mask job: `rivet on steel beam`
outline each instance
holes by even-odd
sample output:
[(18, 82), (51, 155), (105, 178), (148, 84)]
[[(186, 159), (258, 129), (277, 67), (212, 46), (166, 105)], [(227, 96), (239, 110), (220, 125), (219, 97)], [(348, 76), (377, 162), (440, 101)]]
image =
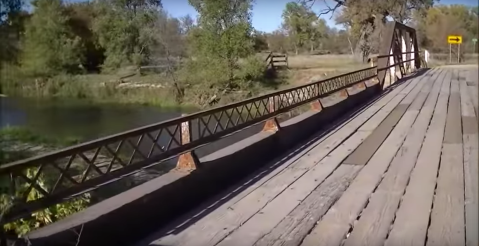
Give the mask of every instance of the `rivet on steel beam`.
[[(193, 151), (192, 151), (181, 154), (178, 159), (176, 169), (183, 171), (189, 171), (197, 169), (199, 166), (199, 160)], [(189, 123), (190, 122), (186, 121), (181, 123), (181, 143), (182, 145), (187, 144), (191, 142), (191, 136)], [(186, 116), (186, 114), (182, 114), (182, 116)]]

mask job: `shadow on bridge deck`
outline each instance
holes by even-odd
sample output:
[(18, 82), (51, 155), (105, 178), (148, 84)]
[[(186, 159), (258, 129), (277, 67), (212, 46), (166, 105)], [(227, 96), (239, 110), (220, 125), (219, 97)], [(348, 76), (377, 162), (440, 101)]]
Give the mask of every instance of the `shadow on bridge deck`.
[(258, 172), (220, 194), (139, 242), (134, 246), (157, 245), (242, 245), (246, 246), (279, 245), (437, 245), (448, 242), (452, 245), (477, 245), (477, 193), (478, 185), (477, 176), (478, 148), (477, 121), (473, 90), (477, 91), (477, 70), (433, 69), (424, 74), (395, 85), (395, 89), (379, 96), (366, 105), (355, 110), (291, 152), (270, 163)]
[[(156, 179), (148, 182), (63, 220), (34, 232), (29, 235), (29, 240), (35, 245), (65, 245), (66, 240), (74, 242), (78, 239), (78, 232), (71, 232), (71, 228), (81, 229), (80, 245), (130, 245), (142, 239), (141, 245), (197, 245), (194, 240), (180, 243), (162, 242), (150, 243), (158, 238), (167, 238), (172, 235), (189, 234), (188, 230), (196, 223), (207, 220), (221, 228), (221, 220), (214, 222), (209, 218), (218, 209), (242, 202), (254, 191), (261, 188), (266, 196), (272, 199), (278, 191), (273, 191), (275, 177), (289, 175), (292, 182), (314, 167), (321, 158), (297, 168), (288, 168), (302, 161), (318, 157), (313, 153), (318, 151), (324, 157), (328, 156), (320, 144), (329, 141), (333, 134), (339, 134), (343, 128), (372, 108), (379, 110), (375, 105), (386, 97), (398, 87), (403, 86), (414, 78), (420, 77), (429, 70), (424, 69), (398, 82), (378, 95), (378, 88), (372, 87), (360, 93), (321, 112), (309, 112), (282, 123), (284, 127), (293, 126), (321, 114), (325, 115), (341, 106), (344, 113), (338, 116), (334, 113), (315, 123), (317, 128), (318, 122), (333, 122), (321, 130), (287, 151), (268, 151), (276, 154), (276, 159), (265, 162), (268, 158), (254, 158), (269, 147), (264, 144), (261, 148), (254, 146), (240, 152), (249, 158), (244, 158), (228, 170), (231, 159), (224, 159), (220, 169), (214, 170), (213, 176), (223, 175), (223, 179), (213, 178), (208, 182), (206, 174), (208, 168), (198, 174), (204, 177), (195, 178), (165, 193), (156, 194), (154, 189), (164, 186)], [(215, 243), (209, 244), (209, 239), (204, 242), (198, 241), (199, 245), (215, 245), (236, 229), (228, 225), (219, 229), (224, 237)], [(344, 134), (344, 140), (331, 140), (330, 144), (335, 146), (328, 153), (353, 133)], [(186, 174), (171, 174), (170, 178), (182, 178)], [(260, 133), (259, 138), (271, 137), (270, 133)], [(234, 172), (242, 168), (241, 163), (250, 161), (242, 166), (248, 171)], [(208, 231), (203, 237), (217, 238)], [(374, 149), (365, 150), (372, 155), (379, 145)], [(277, 142), (277, 138), (273, 138), (265, 143)], [(162, 203), (170, 205), (160, 207), (153, 206)], [(250, 218), (245, 215), (241, 224)], [(170, 198), (164, 194), (169, 194), (175, 196)], [(207, 192), (203, 190), (217, 187)], [(131, 202), (136, 200), (143, 200), (140, 202)], [(261, 160), (259, 164), (255, 159)], [(118, 208), (112, 211), (112, 207)]]

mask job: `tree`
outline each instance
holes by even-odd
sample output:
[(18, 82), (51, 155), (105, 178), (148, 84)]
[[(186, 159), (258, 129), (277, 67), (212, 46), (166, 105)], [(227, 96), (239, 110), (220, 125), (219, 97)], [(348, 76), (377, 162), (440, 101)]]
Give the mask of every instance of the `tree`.
[(189, 0), (190, 5), (194, 7), (199, 14), (199, 18), (197, 19), (198, 27), (192, 31), (190, 41), (192, 54), (199, 62), (206, 62), (204, 65), (223, 67), (224, 65), (225, 71), (218, 70), (218, 75), (226, 74), (228, 82), (227, 87), (235, 87), (234, 80), (234, 71), (237, 65), (238, 59), (251, 55), (253, 51), (253, 47), (251, 17), (252, 0), (237, 0), (233, 2), (229, 0)]
[(149, 54), (154, 43), (154, 36), (151, 30), (155, 23), (158, 16), (158, 10), (161, 6), (160, 0), (130, 0), (126, 1), (120, 0), (97, 0), (95, 5), (97, 17), (93, 25), (93, 30), (98, 40), (99, 45), (104, 49), (106, 58), (103, 65), (106, 70), (114, 70), (127, 65), (139, 66), (149, 59)]
[(186, 41), (184, 33), (185, 29), (183, 29), (181, 21), (175, 18), (169, 17), (166, 11), (160, 11), (156, 22), (151, 31), (154, 35), (154, 40), (155, 44), (152, 50), (152, 55), (158, 58), (166, 58), (168, 72), (172, 77), (174, 86), (176, 93), (176, 100), (179, 104), (183, 101), (184, 95), (184, 89), (177, 80), (176, 76), (173, 72), (173, 66), (175, 66), (179, 63), (178, 59), (173, 61), (171, 56), (181, 57), (185, 55), (185, 41)]
[(309, 31), (310, 52), (313, 52), (316, 47), (318, 47), (322, 48), (324, 39), (326, 39), (330, 30), (326, 23), (327, 22), (323, 19), (317, 19), (317, 20), (313, 22), (310, 30)]
[(194, 21), (192, 17), (189, 14), (185, 16), (180, 18), (181, 27), (182, 31), (183, 34), (187, 35), (189, 32), (194, 26)]
[[(355, 53), (361, 61), (366, 61), (371, 52), (377, 52), (378, 45), (381, 41), (381, 33), (388, 18), (403, 23), (410, 21), (412, 16), (412, 12), (422, 13), (432, 6), (435, 0), (384, 0), (380, 1), (370, 0), (334, 0), (334, 7), (328, 7), (319, 13), (320, 15), (333, 12), (342, 6), (340, 13), (336, 20), (338, 24), (342, 24), (351, 28), (351, 32), (359, 40), (356, 45)], [(314, 0), (301, 0), (302, 4), (314, 3)]]
[(295, 49), (295, 53), (298, 54), (298, 50), (304, 46), (308, 42), (315, 38), (315, 35), (317, 31), (315, 28), (315, 22), (317, 21), (317, 17), (315, 13), (310, 10), (307, 6), (303, 4), (299, 4), (294, 2), (287, 3), (282, 15), (283, 19), (283, 26), (285, 30), (287, 30), (289, 36), (293, 41)]
[(95, 21), (96, 16), (95, 14), (94, 3), (86, 2), (78, 2), (74, 3), (71, 3), (66, 6), (66, 12), (69, 17), (68, 23), (70, 27), (74, 34), (80, 38), (81, 44), (84, 48), (84, 58), (83, 65), (87, 71), (91, 71), (98, 72), (105, 59), (104, 54), (104, 50), (98, 44), (95, 36), (92, 30), (94, 19)]
[(168, 55), (175, 56), (179, 57), (185, 55), (185, 42), (182, 25), (181, 21), (179, 19), (170, 17), (166, 11), (164, 10), (158, 12), (158, 16), (151, 30), (150, 30), (154, 37), (154, 43), (152, 46), (152, 54), (156, 57), (164, 57)]
[(61, 0), (36, 0), (31, 3), (35, 8), (32, 16), (25, 27), (25, 38), (22, 62), (22, 66), (26, 72), (34, 76), (49, 76), (65, 72), (74, 72), (78, 71), (83, 59), (80, 38), (74, 34), (68, 24), (69, 18), (66, 14)]
[(264, 51), (269, 49), (267, 39), (266, 33), (259, 31), (255, 30), (253, 34), (254, 45), (254, 49), (257, 53), (258, 52)]
[(267, 39), (268, 46), (271, 51), (278, 52), (284, 52), (284, 53), (290, 50), (290, 44), (289, 39), (287, 35), (284, 30), (278, 29), (280, 30), (276, 30), (271, 33), (266, 35)]
[(470, 53), (474, 51), (474, 47), (471, 41), (473, 37), (477, 37), (478, 18), (476, 12), (477, 8), (473, 8), (462, 5), (441, 5), (428, 9), (424, 15), (415, 14), (414, 16), (413, 23), (417, 31), (419, 41), (421, 46), (431, 50), (433, 52), (449, 52), (449, 45), (445, 41), (448, 35), (459, 35), (463, 36), (462, 50), (469, 49)]
[(3, 62), (9, 62), (14, 61), (18, 52), (17, 44), (19, 37), (19, 33), (23, 27), (23, 23), (21, 21), (25, 19), (21, 17), (27, 16), (20, 10), (23, 4), (22, 0), (0, 0), (0, 69)]

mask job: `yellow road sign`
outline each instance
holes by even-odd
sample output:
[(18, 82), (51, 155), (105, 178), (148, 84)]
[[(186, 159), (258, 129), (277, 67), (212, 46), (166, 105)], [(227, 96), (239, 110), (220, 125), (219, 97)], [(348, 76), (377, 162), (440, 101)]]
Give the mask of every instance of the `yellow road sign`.
[(448, 37), (448, 43), (451, 44), (462, 44), (462, 36), (455, 35), (451, 35), (449, 36)]

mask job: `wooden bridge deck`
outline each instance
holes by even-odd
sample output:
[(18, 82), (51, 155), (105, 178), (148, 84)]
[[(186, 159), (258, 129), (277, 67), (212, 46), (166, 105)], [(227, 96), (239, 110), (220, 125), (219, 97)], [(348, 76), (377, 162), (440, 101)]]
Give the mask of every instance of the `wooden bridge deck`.
[(478, 245), (478, 180), (477, 89), (477, 68), (436, 68), (402, 83), (347, 121), (343, 123), (299, 153), (278, 162), (266, 176), (246, 182), (238, 187), (239, 192), (227, 193), (208, 208), (202, 208), (176, 222), (174, 227), (164, 228), (136, 245), (209, 245), (227, 246), (300, 245), (389, 245)]

